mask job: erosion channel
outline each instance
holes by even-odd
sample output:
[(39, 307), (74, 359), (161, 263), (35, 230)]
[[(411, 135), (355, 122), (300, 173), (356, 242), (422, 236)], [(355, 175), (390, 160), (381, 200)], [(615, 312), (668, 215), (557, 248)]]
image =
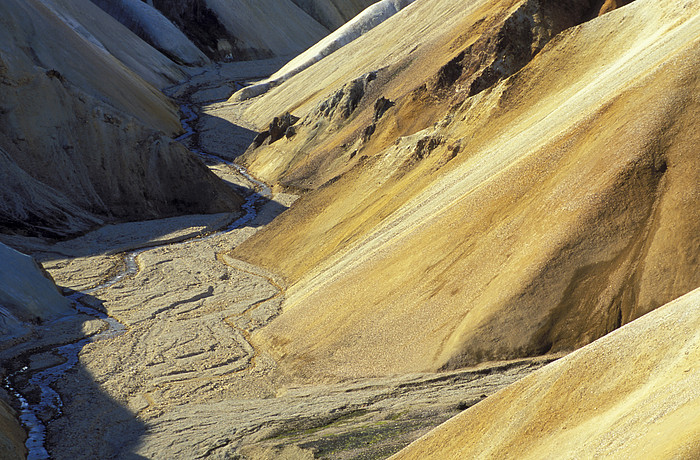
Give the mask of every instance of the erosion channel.
[(274, 360), (250, 341), (250, 332), (271, 322), (282, 310), (285, 282), (260, 268), (238, 261), (225, 254), (294, 203), (295, 195), (273, 192), (238, 166), (212, 154), (197, 132), (202, 102), (192, 94), (216, 93), (221, 76), (216, 69), (200, 74), (183, 102), (183, 127), (186, 132), (179, 140), (201, 156), (215, 173), (248, 196), (242, 214), (199, 215), (107, 226), (73, 240), (50, 245), (33, 242), (24, 243), (77, 305), (75, 316), (36, 326), (31, 340), (19, 342), (1, 352), (0, 357), (11, 362), (12, 373), (5, 381), (27, 428), (29, 458), (319, 458), (385, 458), (443, 421), (548, 362), (555, 357), (487, 364), (477, 368), (434, 374), (422, 374), (297, 386), (281, 375)]

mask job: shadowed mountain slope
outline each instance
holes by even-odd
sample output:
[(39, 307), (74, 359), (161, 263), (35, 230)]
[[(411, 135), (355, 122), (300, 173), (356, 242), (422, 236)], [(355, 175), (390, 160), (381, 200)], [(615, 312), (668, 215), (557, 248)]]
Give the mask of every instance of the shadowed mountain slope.
[(157, 9), (141, 0), (90, 0), (146, 41), (179, 63), (193, 66), (206, 64), (208, 60), (204, 53), (191, 42), (188, 37)]
[(155, 49), (89, 0), (43, 0), (43, 4), (61, 21), (71, 28), (78, 35), (99, 49), (105, 50), (142, 78), (158, 88), (165, 87), (183, 79), (186, 75), (180, 67), (164, 55)]
[[(3, 231), (34, 235), (61, 236), (81, 232), (105, 220), (154, 218), (181, 213), (227, 211), (238, 206), (242, 200), (222, 183), (196, 158), (168, 136), (180, 131), (178, 110), (168, 99), (93, 39), (87, 31), (38, 1), (9, 0), (0, 5), (0, 161), (2, 167), (0, 226)], [(138, 54), (149, 49), (136, 47), (132, 50), (136, 56), (131, 63), (142, 62)], [(125, 46), (133, 35), (127, 33)]]
[[(238, 60), (275, 56), (292, 56), (301, 52), (315, 43), (331, 31), (338, 28), (376, 0), (278, 0), (274, 1), (208, 0), (154, 0), (147, 2), (165, 16), (201, 50), (213, 59)], [(156, 45), (158, 37), (146, 35), (138, 23), (148, 22), (145, 14), (134, 14), (135, 10), (143, 11), (150, 7), (144, 4), (136, 8), (132, 0), (107, 1), (103, 0), (93, 0), (122, 20), (127, 20), (131, 28)]]
[(7, 342), (13, 337), (28, 332), (26, 322), (37, 323), (73, 313), (70, 301), (61, 294), (51, 279), (47, 277), (38, 263), (31, 257), (20, 253), (1, 243), (0, 245), (0, 341)]
[(674, 458), (698, 458), (700, 453), (700, 371), (697, 366), (700, 356), (700, 290), (695, 290), (527, 377), (451, 419), (399, 453), (392, 459), (474, 459), (497, 458), (537, 459), (548, 458), (570, 459), (595, 457), (616, 459), (639, 458), (669, 459)]
[(242, 50), (236, 48), (237, 39), (221, 23), (214, 12), (207, 5), (206, 0), (156, 0), (148, 2), (165, 16), (197, 46), (201, 51), (214, 60), (231, 59), (235, 57), (239, 59), (245, 57)]
[[(273, 55), (285, 56), (301, 52), (330, 31), (337, 29), (377, 0), (306, 0), (278, 1), (272, 4), (226, 0), (154, 0), (149, 2), (175, 25), (201, 50), (211, 58), (240, 60)], [(135, 11), (130, 0), (115, 2), (103, 0), (93, 0), (118, 17), (122, 18), (133, 30), (143, 32), (134, 13), (125, 14), (124, 10)], [(140, 33), (155, 45), (159, 38)]]
[(0, 456), (5, 459), (10, 460), (19, 460), (26, 459), (27, 455), (27, 450), (24, 444), (26, 438), (26, 434), (16, 419), (16, 412), (2, 400), (0, 400)]
[[(202, 45), (211, 49), (215, 45), (203, 43), (204, 37), (210, 41), (212, 37), (222, 40), (217, 51), (220, 57), (226, 57), (235, 60), (276, 56), (291, 56), (304, 50), (328, 34), (329, 30), (314, 19), (290, 0), (205, 0), (187, 1), (184, 11), (182, 2), (170, 0), (158, 0), (153, 4), (174, 20), (186, 34), (192, 35)], [(196, 32), (204, 26), (200, 21), (204, 16), (210, 25), (204, 31)]]
[[(409, 93), (377, 120), (353, 118), (328, 129), (340, 132), (352, 123), (376, 123), (370, 142), (356, 152), (345, 150), (327, 171), (343, 173), (306, 196), (272, 225), (235, 250), (234, 254), (283, 274), (291, 283), (282, 315), (253, 338), (271, 349), (285, 368), (302, 379), (350, 377), (452, 368), (488, 360), (513, 358), (579, 348), (698, 286), (700, 200), (696, 121), (700, 115), (698, 53), (700, 11), (694, 2), (665, 4), (642, 0), (556, 35), (530, 62), (503, 81), (488, 74), (504, 67), (487, 62), (477, 77), (462, 68), (457, 77), (438, 66), (436, 77), (425, 76), (426, 88), (412, 93), (401, 85), (409, 76), (365, 78), (361, 85), (379, 84), (365, 103), (373, 112), (381, 95), (391, 100)], [(298, 75), (254, 104), (295, 108), (280, 101), (297, 95), (298, 117), (311, 114), (315, 95), (297, 85), (319, 71), (315, 66), (358, 59), (357, 73), (374, 70), (371, 56), (388, 52), (383, 47), (407, 33), (403, 20), (425, 31), (426, 43), (449, 28), (444, 16), (425, 14), (424, 7), (452, 13), (449, 1), (416, 3), (367, 35)], [(444, 13), (457, 23), (499, 16), (492, 9), (511, 12), (549, 5), (545, 2), (475, 2), (460, 20)], [(249, 154), (254, 170), (273, 178), (285, 175), (285, 137), (274, 143), (281, 159), (270, 168)], [(442, 98), (452, 102), (437, 123), (422, 127), (438, 113), (421, 119), (421, 109)], [(376, 32), (388, 38), (358, 54), (353, 46)], [(591, 14), (590, 5), (564, 1), (552, 18), (579, 5), (583, 14)], [(495, 52), (495, 62), (510, 62), (512, 45)], [(430, 87), (444, 77), (449, 83), (445, 96)], [(318, 79), (319, 87), (339, 80), (340, 74)], [(476, 42), (481, 38), (466, 35), (455, 43)], [(426, 129), (412, 133), (409, 125)], [(310, 168), (312, 179), (319, 169)]]

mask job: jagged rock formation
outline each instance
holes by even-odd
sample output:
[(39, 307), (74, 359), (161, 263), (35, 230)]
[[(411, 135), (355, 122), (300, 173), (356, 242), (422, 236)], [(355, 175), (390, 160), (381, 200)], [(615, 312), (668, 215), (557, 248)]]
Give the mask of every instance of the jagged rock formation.
[(0, 243), (0, 335), (5, 339), (24, 330), (20, 322), (36, 322), (55, 318), (73, 312), (69, 301), (63, 297), (54, 284), (52, 279), (48, 278), (39, 264), (30, 257), (20, 253)]
[(602, 458), (698, 458), (700, 454), (700, 372), (696, 364), (700, 361), (700, 290), (696, 290), (531, 375), (453, 418), (396, 455), (391, 459), (458, 458), (509, 458), (530, 459), (553, 458), (584, 458), (594, 454)]
[[(485, 11), (476, 4), (465, 10), (454, 4), (418, 5), (397, 15), (395, 19), (362, 36), (338, 53), (330, 55), (295, 79), (254, 101), (245, 111), (251, 122), (261, 125), (278, 114), (280, 107), (294, 108), (294, 113), (305, 119), (306, 132), (281, 151), (270, 149), (251, 153), (245, 161), (267, 180), (303, 188), (314, 188), (349, 168), (348, 161), (340, 158), (366, 146), (358, 141), (372, 123), (374, 100), (384, 96), (398, 104), (389, 120), (398, 120), (372, 145), (365, 147), (370, 150), (381, 150), (401, 136), (412, 134), (437, 122), (453, 107), (497, 81), (516, 72), (559, 31), (586, 20), (591, 15), (591, 5), (586, 1), (571, 2), (564, 6), (558, 2), (506, 2)], [(351, 120), (339, 129), (327, 129), (323, 119), (315, 120), (312, 114), (342, 83), (372, 72), (376, 72), (377, 82), (366, 88), (368, 95), (362, 94), (357, 103), (364, 102)], [(307, 81), (325, 81), (334, 82), (324, 93)], [(418, 45), (404, 37), (420, 35), (422, 39)], [(255, 91), (255, 85), (233, 96)], [(424, 14), (431, 19), (420, 19)], [(277, 75), (285, 74), (283, 68)]]
[[(0, 227), (4, 232), (57, 237), (81, 232), (106, 220), (148, 218), (188, 212), (216, 212), (233, 209), (241, 203), (240, 198), (216, 179), (200, 161), (167, 136), (180, 131), (177, 108), (164, 96), (101, 46), (90, 39), (87, 30), (70, 21), (65, 9), (62, 16), (39, 1), (22, 2), (11, 0), (1, 4), (0, 58), (0, 161), (2, 168)], [(128, 61), (138, 65), (142, 57)]]
[[(580, 26), (556, 32), (596, 14), (594, 2), (502, 1), (464, 4), (460, 1), (419, 2), (251, 104), (249, 114), (290, 111), (301, 119), (293, 135), (245, 155), (255, 173), (288, 186), (313, 190), (278, 220), (233, 253), (284, 275), (291, 284), (282, 315), (253, 337), (300, 379), (352, 377), (459, 367), (487, 360), (511, 358), (579, 348), (698, 286), (698, 188), (695, 121), (698, 115), (697, 7), (640, 0)], [(315, 108), (347, 81), (374, 70), (378, 72), (349, 118), (339, 125), (330, 123)], [(375, 122), (375, 103), (382, 97), (395, 103)], [(418, 28), (425, 32), (423, 46), (403, 40)], [(321, 92), (313, 83), (334, 82)]]

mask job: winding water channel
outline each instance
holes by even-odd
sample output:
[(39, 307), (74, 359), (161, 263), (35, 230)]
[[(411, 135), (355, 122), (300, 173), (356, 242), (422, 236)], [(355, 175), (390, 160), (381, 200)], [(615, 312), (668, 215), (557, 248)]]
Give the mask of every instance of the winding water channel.
[[(107, 325), (106, 329), (96, 335), (57, 347), (52, 350), (65, 360), (60, 364), (46, 368), (30, 376), (24, 395), (17, 388), (17, 379), (30, 371), (27, 365), (5, 378), (3, 383), (7, 391), (15, 396), (20, 404), (20, 420), (27, 430), (28, 434), (26, 444), (29, 460), (45, 460), (51, 458), (45, 447), (46, 437), (46, 424), (41, 420), (49, 418), (49, 422), (61, 416), (63, 404), (59, 394), (51, 387), (63, 374), (78, 364), (80, 351), (89, 343), (114, 337), (124, 332), (126, 327), (115, 319), (80, 302), (82, 297), (115, 285), (126, 277), (135, 276), (139, 271), (137, 257), (144, 252), (160, 247), (181, 244), (185, 242), (156, 244), (124, 254), (124, 269), (114, 277), (102, 284), (81, 292), (74, 293), (69, 296), (77, 312), (91, 316), (104, 321)], [(252, 177), (243, 167), (196, 148), (189, 148), (205, 160), (227, 165), (234, 169), (254, 185), (256, 189), (247, 196), (242, 208), (243, 214), (224, 229), (203, 237), (194, 237), (186, 241), (198, 238), (207, 239), (243, 227), (257, 216), (256, 206), (273, 195), (270, 187)], [(185, 133), (174, 140), (183, 142), (195, 133), (193, 123), (199, 117), (190, 105), (184, 105), (180, 107), (183, 114), (181, 121)], [(26, 393), (37, 390), (40, 395), (38, 403), (31, 404)], [(29, 362), (34, 356), (46, 352), (42, 350), (28, 357)]]

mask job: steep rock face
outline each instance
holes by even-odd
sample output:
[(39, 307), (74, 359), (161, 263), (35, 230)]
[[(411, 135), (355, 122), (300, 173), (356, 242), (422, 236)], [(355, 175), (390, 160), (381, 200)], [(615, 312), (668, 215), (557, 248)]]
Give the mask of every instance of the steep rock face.
[(214, 12), (208, 7), (205, 0), (154, 0), (147, 3), (155, 7), (175, 25), (201, 50), (210, 58), (216, 60), (222, 60), (246, 57), (243, 50), (237, 48), (237, 41), (233, 33), (228, 31), (221, 23)]
[(189, 40), (187, 36), (154, 7), (140, 0), (90, 0), (139, 36), (177, 62), (190, 66), (203, 65), (208, 62), (208, 58)]
[(693, 458), (700, 456), (700, 371), (697, 366), (700, 356), (700, 290), (696, 290), (536, 372), (446, 422), (396, 455), (392, 459), (457, 458), (509, 458), (530, 459), (553, 458), (569, 459), (589, 457), (593, 453), (602, 458), (652, 458), (656, 459)]
[(61, 236), (83, 231), (104, 220), (150, 218), (188, 212), (215, 212), (234, 209), (242, 201), (211, 174), (204, 165), (166, 135), (180, 130), (176, 108), (163, 96), (106, 51), (87, 40), (39, 2), (11, 0), (0, 5), (0, 87), (0, 160), (3, 166), (1, 225), (3, 231), (49, 236)]
[[(38, 263), (29, 256), (20, 253), (0, 243), (0, 304), (2, 316), (6, 318), (12, 318), (23, 321), (45, 320), (72, 313), (73, 311), (68, 300), (61, 295), (53, 282), (44, 275)], [(14, 332), (3, 327), (2, 336), (10, 335)]]
[[(236, 255), (282, 273), (291, 283), (283, 314), (254, 338), (270, 348), (287, 368), (302, 379), (320, 375), (347, 377), (457, 367), (486, 360), (511, 358), (578, 348), (700, 285), (697, 266), (700, 247), (697, 133), (698, 101), (697, 31), (700, 11), (696, 6), (639, 1), (560, 34), (520, 71), (484, 90), (472, 94), (470, 84), (450, 89), (450, 99), (457, 102), (437, 124), (396, 140), (394, 126), (413, 121), (395, 117), (399, 102), (380, 117), (371, 141), (387, 136), (380, 145), (341, 158), (354, 161), (343, 173), (304, 197), (294, 208), (235, 251)], [(359, 126), (366, 126), (376, 116), (378, 94), (366, 103), (367, 117)], [(349, 59), (350, 45), (336, 57)], [(273, 144), (283, 153), (286, 138)], [(267, 172), (274, 177), (286, 167)]]
[(16, 412), (0, 399), (0, 455), (3, 459), (12, 460), (22, 460), (27, 458), (27, 451), (24, 445), (24, 441), (26, 437), (24, 430), (18, 422), (16, 418)]

